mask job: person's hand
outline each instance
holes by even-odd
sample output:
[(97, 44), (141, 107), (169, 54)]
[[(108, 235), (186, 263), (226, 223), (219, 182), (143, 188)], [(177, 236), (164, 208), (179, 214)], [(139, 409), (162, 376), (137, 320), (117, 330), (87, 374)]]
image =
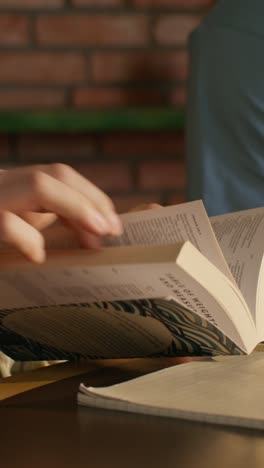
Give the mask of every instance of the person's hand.
[[(61, 248), (76, 248), (80, 247), (87, 248), (99, 249), (102, 245), (102, 241), (101, 237), (93, 233), (82, 230), (82, 231), (78, 230), (78, 237), (75, 231), (67, 229), (65, 224), (58, 220), (58, 221), (48, 226), (42, 233), (45, 240), (45, 243), (48, 249)], [(135, 207), (130, 210), (132, 212), (161, 208), (161, 205), (154, 203), (147, 204), (142, 204)]]
[(92, 236), (119, 235), (123, 232), (120, 220), (109, 197), (89, 181), (69, 166), (62, 164), (32, 166), (0, 171), (0, 240), (16, 248), (32, 261), (43, 262), (45, 258), (45, 240), (40, 231), (52, 224), (58, 218), (74, 230), (79, 237), (84, 241), (87, 232), (86, 244), (89, 244), (90, 234), (92, 243)]

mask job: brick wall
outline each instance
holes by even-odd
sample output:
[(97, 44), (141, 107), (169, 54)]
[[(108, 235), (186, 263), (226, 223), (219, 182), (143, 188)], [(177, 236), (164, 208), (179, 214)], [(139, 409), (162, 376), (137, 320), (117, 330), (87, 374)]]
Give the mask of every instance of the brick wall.
[[(191, 30), (196, 26), (212, 4), (214, 0), (0, 0), (0, 110), (104, 109), (134, 106), (156, 106), (183, 108), (186, 100), (186, 81), (188, 74), (187, 38)], [(100, 186), (114, 196), (121, 211), (138, 202), (155, 200), (165, 203), (173, 203), (184, 199), (185, 178), (184, 163), (184, 136), (180, 133), (130, 133), (125, 134), (59, 135), (3, 135), (0, 140), (0, 157), (3, 164), (54, 161), (65, 161), (77, 167)]]

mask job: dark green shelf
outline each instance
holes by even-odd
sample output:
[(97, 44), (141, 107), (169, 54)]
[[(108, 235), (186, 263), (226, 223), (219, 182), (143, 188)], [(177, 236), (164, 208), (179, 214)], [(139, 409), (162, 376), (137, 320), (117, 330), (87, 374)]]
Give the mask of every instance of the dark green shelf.
[(175, 130), (181, 130), (184, 126), (184, 112), (167, 109), (125, 109), (127, 110), (84, 111), (86, 112), (74, 111), (28, 112), (0, 112), (0, 133), (52, 132), (70, 132), (74, 133), (81, 132), (85, 132), (128, 131), (138, 130), (147, 131), (160, 130), (164, 131)]

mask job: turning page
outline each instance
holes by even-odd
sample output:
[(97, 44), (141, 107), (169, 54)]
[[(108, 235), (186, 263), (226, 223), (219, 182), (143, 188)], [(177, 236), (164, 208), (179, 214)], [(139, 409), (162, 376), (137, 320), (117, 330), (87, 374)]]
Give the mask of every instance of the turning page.
[(264, 230), (264, 208), (257, 208), (255, 209), (222, 215), (210, 218), (211, 223), (220, 246), (235, 280), (243, 295), (247, 303), (258, 329), (262, 328), (264, 317), (257, 317), (257, 292), (260, 272), (264, 250), (263, 236)]
[(161, 208), (125, 214), (121, 216), (124, 228), (124, 234), (118, 238), (108, 238), (105, 245), (114, 246), (143, 245), (159, 245), (172, 244), (188, 240), (209, 260), (233, 282), (235, 281), (229, 269), (225, 259), (217, 241), (202, 201), (192, 202)]

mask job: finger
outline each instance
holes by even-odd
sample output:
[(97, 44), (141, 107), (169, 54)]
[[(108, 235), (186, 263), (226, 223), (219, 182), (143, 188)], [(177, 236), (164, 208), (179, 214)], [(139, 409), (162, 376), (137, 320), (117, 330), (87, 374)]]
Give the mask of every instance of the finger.
[(67, 220), (61, 220), (65, 226), (66, 225), (74, 234), (75, 240), (77, 240), (79, 246), (84, 248), (87, 249), (93, 249), (97, 250), (101, 248), (102, 244), (100, 237), (97, 235), (86, 231), (79, 228), (79, 226), (73, 223), (67, 222)]
[(45, 242), (46, 249), (58, 249), (77, 248), (81, 246), (76, 235), (74, 231), (67, 226), (64, 225), (64, 222), (62, 225), (60, 218), (54, 224), (49, 226), (43, 230), (42, 234), (44, 238)]
[(0, 210), (5, 211), (21, 212), (26, 210), (33, 211), (40, 211), (42, 210), (53, 213), (78, 224), (84, 228), (100, 234), (105, 234), (110, 233), (110, 228), (107, 222), (97, 210), (93, 206), (90, 201), (81, 194), (62, 182), (50, 176), (44, 171), (28, 169), (27, 171), (21, 171), (20, 177), (17, 177), (5, 175), (0, 186)]
[(98, 250), (102, 247), (102, 243), (101, 238), (97, 236), (94, 234), (83, 231), (79, 231), (78, 233), (77, 231), (78, 239), (79, 237), (80, 246), (86, 249), (89, 249)]
[(100, 235), (112, 234), (112, 229), (110, 225), (100, 212), (99, 213), (89, 199), (79, 192), (73, 189), (69, 186), (43, 172), (38, 174), (38, 181), (35, 185), (34, 192), (34, 196), (39, 206), (45, 209), (46, 211), (55, 213), (60, 217), (67, 219), (71, 223), (78, 225), (82, 228)]
[(41, 263), (45, 260), (44, 239), (38, 231), (16, 215), (10, 212), (5, 211), (0, 213), (0, 240), (14, 247), (22, 253), (29, 259), (37, 263)]
[(28, 211), (24, 211), (26, 212), (18, 213), (19, 217), (23, 219), (29, 224), (41, 231), (51, 225), (56, 221), (57, 217), (55, 214), (51, 213), (37, 213)]
[(48, 174), (64, 183), (70, 187), (84, 195), (95, 207), (98, 211), (100, 213), (106, 218), (112, 229), (112, 233), (119, 235), (122, 233), (122, 228), (119, 216), (116, 214), (113, 203), (109, 197), (91, 182), (71, 167), (63, 164), (55, 164), (44, 167), (44, 169)]
[[(49, 166), (41, 166), (21, 168), (15, 170), (7, 171), (1, 179), (0, 188), (0, 209), (10, 211), (18, 212), (27, 210), (34, 211), (38, 211), (43, 210), (51, 212), (75, 222), (79, 223), (82, 227), (98, 234), (118, 234), (123, 229), (113, 229), (113, 226), (95, 206), (93, 202), (91, 194), (93, 190), (86, 196), (76, 189), (72, 188), (70, 183), (64, 183), (62, 179), (70, 179), (69, 174), (66, 177), (62, 170), (57, 169), (62, 165), (53, 165), (53, 169), (54, 177), (47, 174), (51, 170)], [(95, 187), (96, 192), (99, 190)]]
[(100, 238), (94, 234), (88, 232), (80, 229), (79, 226), (74, 225), (68, 221), (64, 219), (59, 219), (57, 222), (50, 226), (46, 229), (42, 233), (45, 240), (45, 245), (47, 249), (62, 248), (76, 248), (80, 247), (92, 249), (99, 249), (101, 246)]

